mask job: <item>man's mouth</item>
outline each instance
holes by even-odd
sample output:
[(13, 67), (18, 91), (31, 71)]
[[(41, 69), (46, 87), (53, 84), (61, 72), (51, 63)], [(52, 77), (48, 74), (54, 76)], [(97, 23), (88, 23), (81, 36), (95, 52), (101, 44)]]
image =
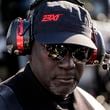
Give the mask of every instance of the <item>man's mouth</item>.
[(59, 77), (55, 79), (58, 81), (58, 82), (67, 84), (74, 83), (76, 80), (76, 78), (72, 77)]

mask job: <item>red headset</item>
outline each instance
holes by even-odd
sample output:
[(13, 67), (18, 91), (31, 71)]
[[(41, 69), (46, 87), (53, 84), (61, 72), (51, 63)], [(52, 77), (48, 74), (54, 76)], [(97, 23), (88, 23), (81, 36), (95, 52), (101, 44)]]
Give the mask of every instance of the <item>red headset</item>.
[(97, 50), (92, 50), (90, 58), (88, 62), (86, 63), (89, 64), (101, 64), (102, 63), (106, 52), (105, 49), (105, 45), (103, 37), (101, 33), (101, 32), (98, 31), (93, 28), (92, 31), (92, 37), (91, 38), (92, 40), (95, 44), (97, 48)]
[[(32, 20), (31, 19), (33, 18), (29, 17), (29, 19), (16, 18), (16, 19), (12, 21), (9, 27), (7, 35), (7, 39), (6, 40), (8, 52), (12, 54), (21, 55), (25, 55), (30, 54), (31, 48), (31, 47), (33, 40), (31, 33), (32, 29), (31, 24)], [(87, 64), (100, 63), (101, 63), (104, 57), (105, 53), (105, 47), (104, 40), (100, 32), (96, 31), (93, 27), (92, 29), (92, 38), (91, 38), (93, 42), (94, 42), (97, 47), (97, 50), (93, 50), (91, 53), (91, 56), (88, 62), (87, 63)], [(30, 10), (33, 10), (36, 6), (36, 1), (31, 7), (32, 9)]]
[(7, 44), (8, 52), (12, 54), (20, 55), (24, 55), (29, 54), (30, 50), (30, 46), (31, 40), (30, 42), (31, 38), (29, 32), (29, 21), (25, 19), (20, 18), (16, 18), (16, 19), (12, 21), (10, 25), (8, 30), (6, 42)]

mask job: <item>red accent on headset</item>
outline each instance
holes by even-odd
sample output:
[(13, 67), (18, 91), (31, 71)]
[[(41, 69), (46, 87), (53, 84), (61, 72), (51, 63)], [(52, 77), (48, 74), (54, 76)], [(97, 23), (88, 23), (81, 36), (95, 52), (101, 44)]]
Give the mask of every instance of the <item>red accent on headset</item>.
[[(93, 64), (96, 59), (97, 61), (97, 53), (98, 55), (97, 51), (99, 50), (95, 49), (92, 51), (92, 52), (90, 57), (87, 63), (88, 64)], [(95, 33), (93, 31), (91, 40), (96, 44), (95, 39)]]
[(23, 37), (22, 33), (23, 35), (23, 20), (21, 18), (19, 24), (17, 31), (17, 49), (18, 49), (20, 53), (24, 50), (23, 39), (24, 41)]
[(93, 50), (92, 53), (91, 57), (90, 57), (88, 62), (86, 63), (89, 64), (93, 64), (94, 62), (97, 58), (97, 50)]

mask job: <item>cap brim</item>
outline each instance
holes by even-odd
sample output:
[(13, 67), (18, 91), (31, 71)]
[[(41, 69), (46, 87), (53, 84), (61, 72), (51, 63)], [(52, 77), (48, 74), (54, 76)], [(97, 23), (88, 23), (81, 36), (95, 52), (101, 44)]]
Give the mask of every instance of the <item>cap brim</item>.
[(97, 48), (91, 39), (91, 38), (88, 37), (82, 34), (76, 34), (68, 32), (55, 32), (57, 33), (52, 33), (51, 35), (48, 33), (38, 33), (35, 37), (36, 40), (41, 43), (48, 44), (56, 44), (60, 43), (73, 44), (84, 46), (94, 49), (98, 49)]

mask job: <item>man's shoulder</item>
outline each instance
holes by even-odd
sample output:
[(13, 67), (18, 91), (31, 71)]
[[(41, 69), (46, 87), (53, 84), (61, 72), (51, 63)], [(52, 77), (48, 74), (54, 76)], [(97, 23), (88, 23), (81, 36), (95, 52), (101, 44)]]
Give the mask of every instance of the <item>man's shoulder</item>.
[(94, 98), (96, 97), (94, 97), (83, 89), (79, 87), (76, 87), (74, 94), (77, 96), (78, 96), (82, 99), (81, 100), (85, 101), (85, 103), (89, 105), (93, 110), (105, 110), (103, 106)]
[(13, 110), (11, 109), (18, 110), (22, 110), (22, 109), (17, 100), (16, 96), (11, 88), (3, 84), (0, 84), (0, 109), (3, 110)]

